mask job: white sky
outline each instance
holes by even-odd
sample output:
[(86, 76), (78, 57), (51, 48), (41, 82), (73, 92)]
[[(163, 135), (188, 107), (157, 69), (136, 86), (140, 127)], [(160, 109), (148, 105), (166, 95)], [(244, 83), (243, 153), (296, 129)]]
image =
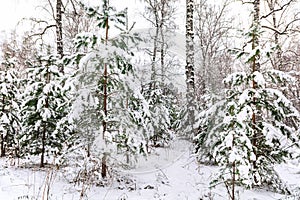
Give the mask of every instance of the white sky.
[(6, 30), (7, 31), (13, 29), (17, 24), (23, 17), (29, 17), (36, 12), (35, 5), (34, 7), (35, 3), (39, 0), (0, 0), (0, 31)]
[[(43, 4), (44, 0), (0, 0), (0, 40), (2, 39), (1, 35), (4, 35), (3, 31), (5, 30), (8, 33), (15, 28), (17, 24), (22, 18), (35, 16), (37, 18), (43, 18), (41, 15), (41, 8), (37, 8), (37, 5)], [(137, 21), (135, 28), (137, 29), (146, 28), (150, 26), (141, 15), (144, 10), (144, 6), (142, 5), (140, 0), (111, 0), (111, 3), (119, 9), (122, 9), (129, 6), (129, 14), (131, 15), (129, 18), (129, 24), (131, 24), (135, 21)], [(179, 15), (177, 17), (176, 22), (182, 29), (177, 31), (184, 33), (185, 23), (185, 8), (186, 7), (182, 6), (177, 7), (177, 11)], [(19, 25), (18, 30), (22, 29), (27, 27)], [(98, 0), (84, 0), (94, 2)], [(237, 10), (233, 9), (234, 13), (240, 9)], [(184, 1), (180, 2), (184, 4)]]
[[(17, 24), (22, 18), (26, 17), (30, 17), (34, 15), (39, 15), (41, 9), (37, 8), (37, 5), (41, 4), (44, 0), (0, 0), (0, 33), (4, 30), (8, 31), (15, 28)], [(112, 0), (111, 3), (116, 6), (120, 9), (127, 7), (129, 7), (129, 14), (136, 17), (130, 17), (129, 20), (133, 22), (134, 21), (138, 21), (135, 28), (145, 28), (149, 26), (142, 21), (142, 17), (140, 13), (142, 13), (145, 7), (141, 6), (141, 1), (137, 0)], [(184, 19), (180, 20), (180, 21), (184, 22)], [(86, 0), (89, 1), (96, 1), (94, 0)]]

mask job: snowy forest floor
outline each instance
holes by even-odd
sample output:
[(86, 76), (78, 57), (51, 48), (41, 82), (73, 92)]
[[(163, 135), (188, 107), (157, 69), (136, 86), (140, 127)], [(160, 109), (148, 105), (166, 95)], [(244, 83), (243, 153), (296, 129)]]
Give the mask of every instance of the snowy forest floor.
[[(212, 200), (225, 200), (229, 199), (225, 187), (220, 185), (212, 189), (209, 188), (209, 183), (213, 175), (218, 169), (214, 166), (206, 166), (198, 163), (195, 158), (190, 149), (191, 145), (186, 141), (182, 140), (177, 140), (170, 148), (160, 148), (146, 159), (141, 159), (136, 169), (121, 172), (123, 179), (111, 180), (108, 186), (104, 187), (100, 187), (85, 185), (76, 185), (68, 183), (62, 171), (49, 168), (42, 169), (36, 168), (21, 168), (10, 166), (10, 160), (4, 158), (0, 159), (0, 200), (36, 200), (46, 200), (47, 193), (49, 200), (73, 200), (81, 199), (79, 194), (84, 193), (83, 199), (94, 200), (180, 200)], [(246, 200), (300, 199), (300, 194), (290, 197), (260, 189), (249, 190), (238, 188), (238, 199)], [(287, 183), (292, 188), (300, 187), (300, 165), (288, 163), (277, 166), (276, 169), (280, 175)]]

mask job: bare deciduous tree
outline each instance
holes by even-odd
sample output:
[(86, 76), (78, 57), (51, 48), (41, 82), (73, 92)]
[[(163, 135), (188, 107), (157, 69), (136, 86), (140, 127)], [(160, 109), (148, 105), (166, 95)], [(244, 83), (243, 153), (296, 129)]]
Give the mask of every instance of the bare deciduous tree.
[(227, 8), (229, 4), (228, 0), (219, 5), (210, 4), (204, 0), (196, 0), (195, 32), (196, 40), (195, 38), (196, 58), (196, 74), (195, 78), (196, 94), (198, 101), (204, 93), (208, 91), (214, 93), (218, 93), (222, 88), (222, 80), (230, 73), (233, 60), (232, 57), (228, 51), (230, 40), (229, 32), (233, 29), (231, 19), (226, 17), (227, 12)]
[[(146, 20), (149, 21), (154, 28), (154, 34), (151, 39), (153, 40), (153, 48), (151, 52), (151, 81), (157, 81), (159, 75), (162, 83), (163, 83), (166, 77), (166, 72), (167, 68), (165, 60), (165, 56), (167, 55), (167, 50), (170, 45), (166, 39), (167, 35), (175, 29), (174, 17), (175, 13), (175, 5), (174, 7), (175, 0), (143, 0), (146, 4), (146, 13), (143, 15)], [(158, 61), (160, 61), (160, 65), (157, 65)]]
[(278, 70), (287, 71), (283, 61), (282, 55), (284, 50), (283, 47), (283, 43), (292, 32), (294, 32), (295, 25), (300, 19), (297, 15), (297, 13), (290, 12), (292, 7), (296, 0), (287, 0), (283, 1), (273, 0), (265, 0), (267, 9), (265, 14), (260, 18), (264, 20), (262, 26), (266, 30), (271, 34), (270, 42), (275, 45), (275, 49), (273, 55), (270, 60), (273, 68)]

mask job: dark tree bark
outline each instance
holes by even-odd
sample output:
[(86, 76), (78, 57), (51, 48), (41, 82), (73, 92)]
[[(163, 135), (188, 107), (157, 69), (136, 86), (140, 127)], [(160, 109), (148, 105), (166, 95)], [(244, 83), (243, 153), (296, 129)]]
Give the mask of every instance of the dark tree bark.
[[(5, 133), (1, 133), (1, 155), (0, 156), (3, 157), (4, 157), (6, 153), (5, 152), (5, 141), (4, 143), (5, 138), (3, 134)], [(5, 98), (3, 95), (2, 100), (2, 106), (3, 104), (2, 109), (3, 114), (5, 110), (4, 111), (5, 105), (4, 107), (5, 103)]]
[[(40, 166), (41, 168), (45, 166), (45, 160), (44, 162), (45, 154), (45, 150), (47, 134), (47, 128), (48, 128), (46, 123), (44, 122), (42, 134), (42, 144), (41, 155)], [(48, 70), (48, 65), (47, 68), (46, 83), (47, 85), (50, 81), (50, 74)], [(45, 101), (45, 108), (49, 108), (49, 100), (48, 95)]]
[(46, 125), (43, 126), (42, 139), (42, 145), (41, 154), (40, 167), (43, 168), (44, 166), (45, 149), (46, 132)]
[[(105, 117), (107, 116), (108, 112), (107, 108), (108, 92), (107, 90), (108, 78), (107, 64), (105, 62), (104, 64), (104, 68), (103, 79), (104, 77), (103, 84), (103, 110)], [(105, 153), (104, 154), (102, 158), (102, 163), (101, 174), (102, 178), (106, 178), (107, 174), (107, 157)], [(107, 18), (105, 20), (105, 42), (107, 45), (108, 40), (108, 36), (109, 22), (108, 15)], [(105, 120), (107, 119), (103, 120), (103, 140), (105, 140), (105, 134), (107, 130), (107, 123)], [(108, 8), (109, 4), (109, 2), (110, 1), (106, 0), (104, 2), (104, 8)]]
[[(254, 0), (253, 4), (254, 10), (253, 16), (252, 31), (252, 50), (256, 50), (259, 46), (259, 37), (260, 17), (260, 0)], [(259, 115), (254, 112), (253, 111), (252, 118), (252, 124), (254, 131), (253, 137), (251, 142), (254, 147), (254, 153), (257, 158), (257, 153), (256, 148), (258, 145), (258, 139), (261, 133), (257, 130), (257, 124), (259, 116)], [(253, 57), (252, 66), (252, 73), (256, 71), (260, 72), (260, 67), (259, 56), (260, 58), (259, 52), (257, 56), (257, 54)], [(255, 89), (257, 88), (257, 83), (253, 80), (252, 86), (254, 90)], [(257, 168), (256, 161), (253, 161), (254, 171)], [(254, 103), (257, 101), (255, 97), (253, 97), (253, 101)], [(254, 181), (258, 182), (258, 179)], [(255, 109), (258, 110), (258, 108)], [(259, 113), (259, 111), (256, 112)]]

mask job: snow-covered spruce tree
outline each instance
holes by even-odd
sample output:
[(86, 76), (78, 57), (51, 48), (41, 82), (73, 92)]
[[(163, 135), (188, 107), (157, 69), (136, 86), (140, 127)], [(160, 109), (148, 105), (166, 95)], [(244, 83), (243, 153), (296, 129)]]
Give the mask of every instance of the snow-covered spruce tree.
[[(242, 72), (230, 75), (225, 81), (229, 88), (226, 92), (226, 99), (221, 123), (210, 130), (209, 135), (206, 141), (207, 146), (211, 145), (211, 152), (214, 158), (221, 168), (219, 176), (219, 180), (232, 187), (236, 184), (244, 185), (248, 187), (259, 186), (266, 184), (278, 191), (285, 191), (286, 188), (274, 170), (274, 165), (285, 161), (293, 156), (294, 148), (299, 147), (299, 120), (300, 114), (293, 106), (291, 102), (285, 97), (279, 89), (275, 89), (277, 82), (286, 82), (290, 83), (293, 79), (281, 72), (272, 70), (262, 73), (256, 72), (248, 74)], [(255, 146), (252, 142), (255, 132), (260, 132), (259, 137)], [(253, 124), (253, 114), (261, 115)], [(251, 85), (254, 80), (257, 84), (257, 88), (253, 89)], [(288, 120), (294, 122), (291, 124), (287, 123)], [(254, 97), (257, 101), (252, 101)]]
[(18, 83), (19, 81), (16, 70), (14, 69), (15, 65), (15, 61), (8, 55), (6, 55), (3, 62), (1, 63), (0, 70), (0, 131), (1, 141), (0, 145), (1, 157), (5, 156), (8, 149), (11, 148), (16, 148), (17, 143), (16, 138), (17, 140), (17, 135), (20, 130), (19, 115), (19, 100), (18, 102), (19, 94)]
[[(283, 162), (296, 155), (294, 149), (299, 147), (299, 113), (293, 106), (291, 102), (281, 93), (280, 88), (274, 89), (280, 84), (286, 83), (286, 86), (294, 82), (294, 78), (280, 71), (270, 70), (263, 73), (256, 72), (248, 74), (242, 72), (233, 74), (224, 80), (229, 89), (226, 92), (226, 99), (213, 104), (209, 109), (201, 113), (200, 119), (202, 129), (197, 137), (199, 145), (198, 153), (202, 161), (208, 161), (212, 160), (220, 166), (220, 170), (218, 176), (211, 184), (213, 186), (224, 182), (230, 190), (231, 197), (234, 197), (234, 185), (243, 185), (247, 187), (262, 186), (267, 186), (281, 192), (286, 191), (285, 185), (280, 179), (274, 170), (274, 165)], [(259, 131), (261, 134), (255, 147), (252, 143), (255, 131)], [(259, 114), (260, 111), (260, 119), (253, 123), (253, 113)], [(257, 83), (257, 89), (252, 89), (252, 83), (255, 79)], [(254, 103), (253, 98), (257, 99)]]
[(215, 161), (211, 153), (211, 149), (210, 146), (205, 146), (207, 145), (206, 141), (207, 141), (210, 134), (209, 134), (212, 129), (217, 126), (222, 122), (222, 119), (224, 108), (225, 103), (224, 96), (220, 95), (221, 96), (213, 96), (209, 94), (203, 96), (203, 102), (206, 102), (205, 107), (202, 107), (198, 110), (202, 110), (195, 116), (197, 120), (195, 126), (197, 129), (196, 135), (194, 139), (195, 147), (195, 152), (198, 152), (197, 157), (198, 161), (202, 163), (211, 164), (215, 164)]
[[(148, 20), (153, 28), (153, 33), (151, 30), (148, 38), (144, 38), (154, 45), (146, 50), (149, 55), (151, 62), (146, 68), (149, 68), (149, 80), (142, 79), (147, 83), (142, 83), (142, 92), (144, 96), (149, 103), (149, 108), (152, 116), (147, 119), (147, 120), (151, 121), (152, 127), (148, 132), (150, 136), (150, 140), (148, 142), (147, 147), (154, 146), (162, 146), (167, 145), (174, 136), (174, 131), (172, 130), (172, 124), (176, 117), (175, 112), (176, 102), (174, 102), (175, 98), (175, 90), (170, 88), (170, 84), (167, 83), (170, 75), (169, 71), (173, 71), (169, 67), (173, 67), (175, 62), (170, 60), (170, 53), (169, 49), (172, 44), (169, 39), (174, 32), (175, 26), (174, 20), (175, 8), (175, 1), (165, 0), (160, 1), (154, 0), (145, 0), (145, 11), (143, 14), (144, 18)], [(141, 70), (146, 70), (143, 66)]]
[[(244, 51), (239, 53), (240, 57), (247, 55), (246, 64), (250, 64), (251, 69), (246, 72), (239, 72), (229, 75), (224, 81), (226, 88), (226, 93), (225, 100), (220, 101), (204, 114), (203, 120), (201, 126), (203, 129), (197, 137), (200, 143), (199, 154), (202, 154), (203, 150), (209, 149), (209, 154), (220, 167), (218, 177), (212, 182), (212, 186), (223, 182), (226, 185), (231, 199), (235, 199), (235, 185), (242, 185), (247, 187), (266, 186), (278, 191), (287, 192), (287, 188), (274, 170), (274, 165), (285, 161), (289, 158), (295, 156), (295, 149), (299, 149), (299, 122), (300, 114), (289, 99), (287, 99), (281, 91), (281, 86), (288, 87), (293, 84), (295, 79), (284, 72), (273, 70), (262, 70), (260, 64), (261, 59), (268, 60), (269, 52), (263, 52), (258, 40), (261, 33), (259, 23), (259, 0), (254, 1), (254, 22), (248, 35), (251, 42), (251, 52), (248, 53)], [(216, 122), (211, 123), (212, 119)]]
[(20, 136), (20, 143), (22, 155), (26, 156), (35, 155), (40, 155), (40, 167), (44, 167), (46, 160), (46, 156), (56, 156), (60, 154), (64, 144), (69, 138), (72, 133), (72, 127), (67, 118), (69, 101), (66, 95), (66, 91), (63, 87), (63, 76), (59, 71), (58, 63), (59, 59), (55, 56), (51, 55), (49, 56), (40, 56), (36, 59), (38, 60), (37, 65), (28, 67), (27, 72), (28, 79), (22, 98), (23, 100), (21, 108), (22, 126), (23, 130)]
[[(139, 91), (142, 91), (134, 81), (133, 67), (130, 62), (130, 59), (133, 55), (128, 48), (125, 41), (128, 39), (133, 41), (135, 38), (120, 28), (125, 25), (125, 11), (117, 12), (113, 7), (109, 6), (108, 1), (104, 0), (101, 7), (94, 8), (85, 6), (88, 16), (96, 19), (99, 33), (84, 33), (78, 34), (75, 40), (78, 51), (77, 55), (81, 55), (79, 63), (79, 69), (76, 76), (75, 85), (77, 89), (76, 97), (73, 104), (73, 111), (71, 116), (76, 123), (76, 131), (78, 134), (79, 148), (74, 149), (75, 158), (83, 158), (80, 163), (74, 163), (77, 170), (77, 177), (101, 184), (108, 176), (108, 171), (114, 167), (113, 164), (118, 164), (117, 160), (121, 162), (124, 157), (124, 164), (129, 164), (137, 154), (146, 154), (146, 149), (145, 138), (147, 138), (146, 128), (147, 124), (144, 121), (143, 115), (149, 113), (147, 103), (143, 98)], [(115, 38), (109, 38), (109, 27), (114, 23), (122, 32)], [(84, 177), (90, 173), (91, 177)]]
[[(176, 123), (179, 117), (178, 114), (179, 110), (177, 101), (175, 91), (167, 87), (167, 85), (160, 82), (156, 82), (152, 81), (142, 87), (142, 93), (147, 101), (149, 106), (150, 116), (144, 115), (149, 122), (149, 126), (151, 123), (151, 128), (147, 131), (150, 138), (147, 142), (147, 147), (152, 146), (156, 147), (160, 147), (169, 145), (170, 141), (175, 138), (175, 132), (177, 128)], [(155, 86), (155, 88), (152, 87)]]

